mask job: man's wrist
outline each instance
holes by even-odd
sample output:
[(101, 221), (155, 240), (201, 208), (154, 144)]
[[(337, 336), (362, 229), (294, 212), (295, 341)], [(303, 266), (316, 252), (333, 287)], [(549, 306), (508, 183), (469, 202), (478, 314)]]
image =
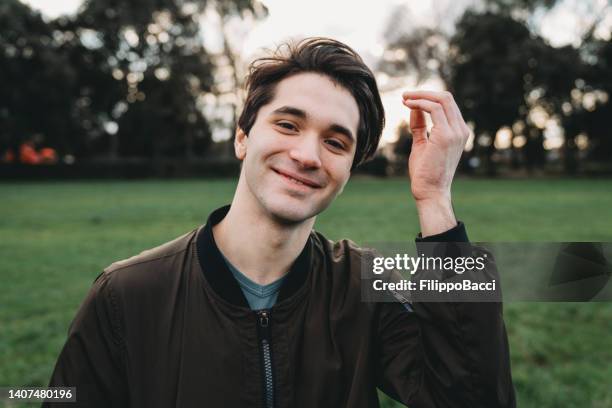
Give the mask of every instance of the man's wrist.
[(454, 214), (450, 194), (415, 201), (420, 223), (422, 237), (440, 234), (453, 228), (458, 224)]

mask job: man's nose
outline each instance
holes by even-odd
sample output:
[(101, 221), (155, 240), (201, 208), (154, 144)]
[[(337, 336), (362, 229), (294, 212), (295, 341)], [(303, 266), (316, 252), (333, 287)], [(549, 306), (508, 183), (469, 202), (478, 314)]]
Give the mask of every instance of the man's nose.
[(294, 146), (290, 149), (289, 154), (291, 159), (299, 163), (304, 168), (321, 168), (320, 147), (318, 136), (314, 135), (302, 135), (296, 142)]

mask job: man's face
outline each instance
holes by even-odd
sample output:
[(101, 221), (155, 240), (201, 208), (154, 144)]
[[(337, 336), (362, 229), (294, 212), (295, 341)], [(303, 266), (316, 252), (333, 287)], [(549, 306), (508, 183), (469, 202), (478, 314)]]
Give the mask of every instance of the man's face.
[(342, 190), (349, 178), (351, 167), (355, 153), (359, 114), (357, 103), (349, 91), (331, 81), (328, 77), (313, 73), (300, 73), (285, 79), (277, 84), (273, 100), (260, 108), (256, 120), (247, 137), (239, 129), (236, 139), (236, 154), (243, 162), (241, 176), (249, 189), (240, 194), (249, 194), (262, 209), (276, 219), (286, 223), (298, 223), (309, 219), (324, 210)]

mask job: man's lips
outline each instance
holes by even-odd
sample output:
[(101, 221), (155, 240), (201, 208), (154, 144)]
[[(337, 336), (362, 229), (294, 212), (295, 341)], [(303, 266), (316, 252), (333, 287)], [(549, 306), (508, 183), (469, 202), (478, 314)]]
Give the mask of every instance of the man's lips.
[(280, 170), (273, 168), (274, 171), (280, 175), (293, 180), (301, 183), (309, 187), (314, 188), (321, 188), (322, 186), (321, 184), (311, 179), (295, 174), (295, 173), (284, 170)]

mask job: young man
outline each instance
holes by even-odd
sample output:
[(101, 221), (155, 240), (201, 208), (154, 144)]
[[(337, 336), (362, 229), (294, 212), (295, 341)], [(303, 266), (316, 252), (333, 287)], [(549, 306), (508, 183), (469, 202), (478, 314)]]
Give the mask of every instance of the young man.
[[(347, 240), (333, 243), (312, 229), (316, 218), (344, 189), (352, 170), (375, 152), (384, 123), (384, 112), (374, 77), (355, 52), (340, 42), (316, 37), (279, 50), (274, 56), (254, 62), (248, 80), (248, 93), (235, 138), (235, 153), (243, 165), (232, 205), (214, 211), (203, 226), (171, 242), (110, 266), (99, 276), (73, 322), (51, 380), (51, 386), (76, 386), (77, 407), (378, 407), (377, 387), (411, 407), (515, 407), (501, 303), (414, 303), (408, 308), (399, 303), (370, 303), (361, 301), (360, 272), (363, 251)], [(403, 94), (403, 102), (409, 109), (414, 140), (409, 165), (412, 194), (416, 202), (422, 232), (416, 241), (468, 241), (463, 224), (456, 221), (451, 204), (451, 182), (469, 132), (450, 93), (418, 91)], [(424, 116), (429, 113), (434, 125), (428, 136)]]

